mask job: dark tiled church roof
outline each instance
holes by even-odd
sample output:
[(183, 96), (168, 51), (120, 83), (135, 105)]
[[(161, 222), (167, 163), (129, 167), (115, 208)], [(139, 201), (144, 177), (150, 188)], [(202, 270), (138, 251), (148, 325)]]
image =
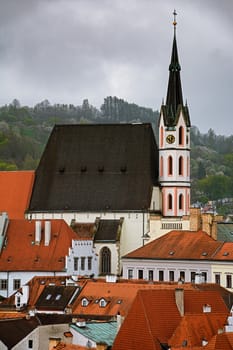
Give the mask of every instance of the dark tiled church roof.
[(97, 124), (95, 125), (56, 125), (51, 134), (36, 172), (33, 190), (29, 207), (29, 212), (44, 211), (118, 211), (141, 210), (150, 206), (152, 187), (158, 185), (158, 151), (151, 124)]
[(122, 219), (117, 220), (112, 219), (114, 220), (99, 220), (98, 223), (97, 228), (94, 239), (95, 242), (114, 242), (119, 241), (121, 232), (122, 223)]

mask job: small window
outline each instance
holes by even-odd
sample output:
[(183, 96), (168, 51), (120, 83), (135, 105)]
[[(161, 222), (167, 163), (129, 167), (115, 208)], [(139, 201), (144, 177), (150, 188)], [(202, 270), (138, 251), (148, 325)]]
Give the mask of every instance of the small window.
[(48, 300), (50, 300), (52, 295), (50, 294), (48, 294), (45, 299)]
[(28, 348), (31, 349), (33, 348), (33, 340), (28, 340)]
[(183, 158), (181, 155), (179, 158), (179, 168), (178, 166), (179, 170), (179, 174), (180, 176), (183, 175)]
[(143, 270), (139, 269), (141, 270), (138, 270), (138, 279), (143, 279)]
[(173, 282), (175, 278), (174, 275), (174, 271), (169, 271), (169, 281), (172, 282)]
[(215, 283), (219, 285), (220, 285), (220, 274), (215, 274)]
[(151, 281), (153, 281), (154, 277), (154, 271), (153, 270), (149, 270), (148, 273), (148, 279)]
[(181, 125), (179, 128), (179, 145), (183, 145), (184, 141), (184, 129)]
[(61, 294), (60, 294), (56, 295), (55, 301), (56, 300), (57, 301), (61, 299)]
[(128, 279), (133, 279), (133, 269), (128, 269)]
[(169, 194), (168, 197), (168, 210), (172, 210), (173, 206), (173, 202), (172, 204), (173, 199), (171, 194)]
[(195, 283), (195, 280), (196, 272), (192, 271), (191, 274), (191, 283)]
[(183, 202), (183, 196), (181, 193), (179, 196), (179, 210), (183, 210), (183, 205), (184, 207)]
[(92, 270), (92, 257), (88, 257), (88, 270)]
[(7, 279), (1, 279), (0, 282), (0, 289), (3, 290), (7, 290), (8, 286), (8, 284)]
[(19, 308), (21, 304), (21, 300), (20, 296), (17, 296), (16, 301), (16, 307)]
[(180, 279), (181, 281), (185, 281), (185, 271), (180, 271)]
[(81, 257), (81, 269), (82, 271), (85, 270), (85, 257)]
[(204, 283), (208, 282), (207, 281), (207, 272), (202, 272), (203, 280)]
[(13, 282), (13, 289), (16, 290), (20, 288), (21, 286), (21, 280), (19, 279), (14, 279)]
[(100, 307), (106, 307), (107, 303), (105, 299), (101, 299), (99, 303)]
[(173, 161), (172, 156), (169, 156), (168, 159), (168, 175), (171, 175), (169, 176), (173, 175)]
[(226, 288), (232, 288), (232, 275), (227, 274), (226, 277)]
[(77, 271), (78, 269), (78, 257), (74, 257), (74, 271)]
[(163, 270), (159, 270), (159, 281), (164, 281), (164, 271)]
[(89, 303), (87, 299), (85, 298), (83, 298), (81, 304), (83, 307), (89, 306), (88, 305)]

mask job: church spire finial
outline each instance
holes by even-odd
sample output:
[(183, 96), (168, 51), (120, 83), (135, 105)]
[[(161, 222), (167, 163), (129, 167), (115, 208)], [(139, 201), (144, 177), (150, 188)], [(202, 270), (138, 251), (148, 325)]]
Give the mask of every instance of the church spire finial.
[(174, 30), (174, 34), (175, 34), (177, 22), (176, 19), (177, 14), (175, 9), (174, 8), (173, 14), (174, 18), (173, 22)]

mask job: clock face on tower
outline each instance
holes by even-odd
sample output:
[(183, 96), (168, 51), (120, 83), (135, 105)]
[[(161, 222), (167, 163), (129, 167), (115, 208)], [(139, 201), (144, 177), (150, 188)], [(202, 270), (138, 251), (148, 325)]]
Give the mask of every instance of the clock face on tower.
[(175, 136), (170, 134), (166, 137), (166, 139), (167, 143), (171, 144), (175, 142)]

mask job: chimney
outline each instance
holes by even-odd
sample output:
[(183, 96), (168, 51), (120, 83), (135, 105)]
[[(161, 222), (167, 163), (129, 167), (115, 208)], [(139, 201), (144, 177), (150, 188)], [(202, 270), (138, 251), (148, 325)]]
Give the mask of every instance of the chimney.
[(198, 208), (190, 208), (190, 231), (197, 231), (201, 229), (201, 210)]
[(51, 221), (45, 221), (45, 243), (44, 241), (45, 246), (48, 246), (50, 242), (51, 236)]
[(40, 244), (41, 238), (41, 221), (36, 221), (35, 224), (35, 244), (38, 245)]
[(181, 288), (176, 288), (175, 291), (175, 298), (176, 304), (181, 316), (184, 316), (184, 290)]

